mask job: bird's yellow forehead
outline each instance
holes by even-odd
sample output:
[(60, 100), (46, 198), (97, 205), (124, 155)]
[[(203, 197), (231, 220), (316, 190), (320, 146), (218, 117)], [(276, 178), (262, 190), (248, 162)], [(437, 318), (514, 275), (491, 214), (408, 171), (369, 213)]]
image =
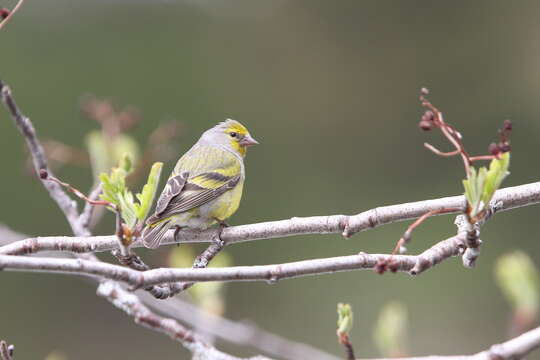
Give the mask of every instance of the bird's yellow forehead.
[(231, 121), (230, 123), (225, 130), (226, 134), (227, 133), (235, 132), (241, 135), (246, 135), (249, 133), (248, 131), (243, 125), (236, 121)]

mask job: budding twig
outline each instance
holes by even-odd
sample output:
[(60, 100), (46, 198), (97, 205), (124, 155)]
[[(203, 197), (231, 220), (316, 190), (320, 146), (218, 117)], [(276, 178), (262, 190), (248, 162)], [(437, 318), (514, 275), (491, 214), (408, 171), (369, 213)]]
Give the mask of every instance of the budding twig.
[(427, 212), (421, 216), (414, 222), (409, 226), (397, 243), (394, 249), (391, 254), (393, 255), (404, 252), (402, 247), (411, 240), (412, 235), (412, 231), (417, 227), (423, 223), (427, 218), (432, 216), (463, 211), (463, 209), (459, 208), (448, 208), (444, 209), (431, 210)]
[(428, 143), (424, 143), (425, 147), (437, 155), (445, 157), (450, 157), (460, 155), (464, 164), (466, 175), (470, 176), (470, 167), (473, 162), (478, 161), (491, 160), (500, 158), (500, 155), (511, 150), (509, 142), (509, 138), (512, 128), (512, 124), (509, 120), (505, 120), (503, 127), (499, 132), (500, 140), (498, 144), (493, 143), (487, 148), (491, 155), (470, 156), (466, 150), (462, 142), (462, 136), (454, 127), (444, 121), (442, 112), (429, 102), (426, 97), (429, 93), (428, 89), (422, 87), (420, 98), (423, 107), (427, 108), (422, 117), (418, 125), (423, 131), (428, 131), (435, 127), (439, 128), (443, 134), (455, 148), (455, 151), (443, 152)]
[(338, 339), (339, 343), (343, 345), (345, 349), (346, 355), (346, 359), (349, 360), (355, 360), (354, 350), (352, 345), (347, 334), (343, 333), (338, 333)]
[(87, 203), (93, 205), (108, 206), (114, 209), (118, 212), (116, 205), (108, 201), (102, 200), (95, 200), (87, 196), (79, 190), (68, 183), (63, 182), (57, 178), (49, 174), (46, 169), (40, 169), (39, 174), (40, 178), (44, 180), (49, 180), (58, 184), (77, 196), (79, 198), (83, 200)]

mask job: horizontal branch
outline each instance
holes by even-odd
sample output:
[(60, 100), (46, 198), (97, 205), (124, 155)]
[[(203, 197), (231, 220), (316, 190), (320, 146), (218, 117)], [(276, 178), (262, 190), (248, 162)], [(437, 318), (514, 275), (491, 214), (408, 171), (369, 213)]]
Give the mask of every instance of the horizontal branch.
[[(235, 226), (224, 228), (220, 238), (227, 244), (233, 244), (248, 241), (309, 234), (345, 233), (348, 237), (355, 233), (382, 225), (400, 221), (414, 219), (428, 212), (448, 208), (462, 208), (466, 202), (462, 195), (437, 199), (379, 207), (351, 216), (339, 215), (308, 217)], [(68, 237), (60, 236), (31, 238), (0, 247), (0, 255), (19, 255), (44, 251), (99, 252), (112, 250), (118, 247), (116, 235), (109, 236), (79, 237)], [(498, 204), (497, 211), (503, 211), (529, 205), (538, 204), (540, 200), (540, 182), (499, 189), (492, 200)], [(178, 241), (188, 243), (213, 241), (217, 235), (217, 229), (209, 229), (204, 231), (188, 230), (181, 230), (178, 235)], [(163, 244), (175, 244), (173, 237), (173, 231), (169, 231)], [(141, 247), (141, 243), (137, 241), (132, 246)]]
[(414, 275), (418, 274), (432, 267), (447, 258), (460, 254), (466, 240), (463, 233), (438, 243), (418, 256), (406, 255), (364, 254), (308, 260), (272, 265), (242, 266), (219, 268), (162, 268), (143, 271), (137, 271), (121, 266), (101, 262), (89, 261), (78, 259), (62, 259), (42, 258), (8, 255), (0, 255), (0, 269), (19, 271), (43, 271), (53, 273), (63, 273), (85, 275), (100, 276), (107, 279), (121, 281), (136, 288), (163, 283), (182, 281), (195, 282), (222, 281), (265, 281), (273, 283), (279, 280), (311, 275), (356, 270), (374, 269), (379, 263), (384, 262), (390, 264), (391, 271), (409, 272)]
[[(471, 355), (445, 356), (406, 357), (404, 358), (400, 358), (400, 360), (518, 360), (523, 358), (532, 351), (540, 347), (540, 326), (517, 337), (500, 344), (493, 345), (487, 350)], [(389, 359), (371, 359), (374, 360), (391, 360)]]

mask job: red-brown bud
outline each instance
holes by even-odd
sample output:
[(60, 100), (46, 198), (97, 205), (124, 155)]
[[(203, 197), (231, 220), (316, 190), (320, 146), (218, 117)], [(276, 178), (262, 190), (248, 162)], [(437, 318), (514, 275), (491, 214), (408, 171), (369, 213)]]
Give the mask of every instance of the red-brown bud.
[(375, 265), (374, 270), (376, 273), (381, 274), (385, 273), (387, 270), (388, 265), (387, 261), (383, 260), (381, 260)]
[(430, 121), (434, 121), (435, 116), (433, 112), (430, 110), (426, 110), (423, 115), (422, 118), (422, 120)]
[(10, 10), (9, 10), (5, 8), (1, 8), (0, 11), (0, 19), (3, 20), (9, 16), (10, 14)]
[(511, 147), (509, 143), (504, 143), (503, 145), (502, 143), (499, 147), (502, 153), (510, 152), (511, 151)]
[(427, 96), (429, 93), (429, 89), (425, 87), (422, 87), (420, 91), (420, 94), (423, 96)]
[(42, 179), (47, 179), (48, 177), (48, 173), (46, 169), (40, 169), (39, 172), (39, 177)]
[(505, 120), (503, 124), (503, 129), (506, 131), (511, 131), (512, 129), (512, 122), (509, 120)]
[(488, 148), (488, 152), (492, 155), (496, 156), (497, 155), (502, 152), (500, 148), (497, 144), (493, 143), (491, 143)]
[(421, 120), (418, 124), (419, 127), (424, 131), (430, 131), (432, 128), (433, 123), (429, 121), (423, 120)]

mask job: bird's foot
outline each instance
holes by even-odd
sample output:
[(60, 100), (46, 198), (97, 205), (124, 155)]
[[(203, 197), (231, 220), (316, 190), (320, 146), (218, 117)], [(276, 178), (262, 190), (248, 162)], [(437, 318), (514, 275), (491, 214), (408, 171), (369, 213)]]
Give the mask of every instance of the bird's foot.
[(215, 219), (218, 224), (218, 231), (216, 236), (214, 239), (214, 241), (218, 246), (223, 247), (225, 244), (225, 242), (223, 241), (221, 236), (224, 228), (231, 226), (224, 221), (216, 218)]
[(173, 237), (175, 242), (176, 242), (177, 246), (181, 245), (180, 244), (180, 240), (177, 238), (179, 233), (182, 228), (181, 226), (177, 225), (175, 225), (175, 229)]

